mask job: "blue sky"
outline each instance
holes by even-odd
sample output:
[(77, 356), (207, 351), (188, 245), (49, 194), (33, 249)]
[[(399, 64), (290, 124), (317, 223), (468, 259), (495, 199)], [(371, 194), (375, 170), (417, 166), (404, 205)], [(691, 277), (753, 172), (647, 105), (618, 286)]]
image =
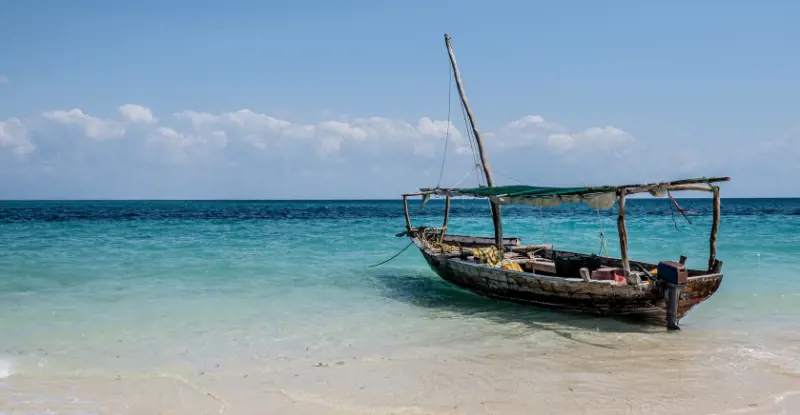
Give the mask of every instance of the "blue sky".
[[(405, 191), (437, 184), (447, 128), (449, 72), (443, 34), (450, 32), (465, 85), (499, 183), (512, 184), (510, 177), (534, 185), (572, 185), (663, 180), (727, 174), (734, 180), (723, 187), (723, 196), (800, 196), (795, 177), (800, 171), (800, 44), (799, 5), (786, 2), (654, 2), (420, 1), (388, 2), (368, 1), (216, 2), (204, 1), (76, 2), (8, 1), (0, 9), (0, 198), (392, 198)], [(454, 185), (472, 168), (472, 159), (454, 89), (444, 186)], [(474, 174), (460, 184), (476, 184)]]

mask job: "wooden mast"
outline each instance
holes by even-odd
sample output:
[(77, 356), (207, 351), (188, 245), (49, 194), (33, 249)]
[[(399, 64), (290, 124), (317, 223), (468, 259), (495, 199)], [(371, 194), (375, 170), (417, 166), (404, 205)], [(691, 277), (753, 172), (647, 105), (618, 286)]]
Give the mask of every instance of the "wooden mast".
[[(486, 180), (488, 186), (493, 188), (494, 184), (491, 170), (485, 152), (483, 145), (482, 137), (475, 121), (474, 115), (469, 105), (461, 80), (454, 53), (451, 44), (449, 34), (444, 34), (445, 41), (457, 86), (462, 103), (464, 105), (476, 142), (480, 156), (481, 164)], [(494, 227), (495, 241), (499, 254), (502, 260), (504, 248), (502, 240), (503, 238), (502, 225), (500, 213), (500, 204), (491, 199), (490, 201)]]

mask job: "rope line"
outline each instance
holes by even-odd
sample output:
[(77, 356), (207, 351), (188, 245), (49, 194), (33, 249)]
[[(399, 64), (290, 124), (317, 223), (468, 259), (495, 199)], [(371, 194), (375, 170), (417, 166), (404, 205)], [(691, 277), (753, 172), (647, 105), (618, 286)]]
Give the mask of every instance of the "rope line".
[(412, 245), (414, 244), (413, 239), (409, 244), (393, 256), (390, 258), (382, 262), (376, 264), (368, 265), (368, 267), (376, 267), (385, 264), (399, 256), (401, 254)]
[(675, 213), (674, 208), (677, 208), (678, 213), (680, 213), (691, 226), (692, 223), (688, 216), (687, 216), (685, 212), (678, 204), (669, 191), (667, 191), (668, 199), (668, 203), (670, 207), (670, 210), (672, 218), (676, 231), (680, 231), (678, 228), (677, 222), (675, 218)]
[(466, 175), (452, 186), (450, 187), (455, 188), (459, 185), (459, 184), (471, 175), (471, 174), (479, 167), (476, 165), (466, 173)]
[(598, 222), (600, 226), (600, 233), (601, 245), (599, 254), (600, 253), (601, 253), (606, 257), (608, 257), (608, 253), (607, 246), (604, 234), (604, 230), (600, 214), (600, 210), (596, 209), (597, 214)]
[(448, 64), (448, 101), (447, 122), (444, 151), (443, 154), (443, 158), (441, 166), (439, 178), (437, 182), (437, 188), (440, 187), (441, 182), (445, 165), (449, 139), (449, 133), (451, 122), (451, 108), (452, 86), (452, 67)]
[[(476, 167), (481, 167), (482, 165), (480, 161), (478, 153), (476, 149), (477, 147), (477, 140), (474, 135), (473, 131), (470, 124), (469, 125), (468, 115), (466, 111), (466, 107), (462, 100), (461, 102), (462, 116), (464, 120), (465, 125), (465, 129), (467, 133), (468, 141), (470, 145), (472, 153), (474, 163)], [(477, 176), (478, 187), (483, 185), (483, 181), (481, 175)]]
[(518, 180), (503, 173), (497, 170), (494, 170), (494, 172), (500, 175), (518, 183), (522, 185), (524, 185), (524, 183)]

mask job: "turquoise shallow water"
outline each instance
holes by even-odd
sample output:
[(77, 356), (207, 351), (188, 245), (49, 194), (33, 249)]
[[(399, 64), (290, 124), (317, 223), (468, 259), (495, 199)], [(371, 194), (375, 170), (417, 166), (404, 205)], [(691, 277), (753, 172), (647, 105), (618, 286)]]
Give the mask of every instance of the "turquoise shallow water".
[[(489, 400), (502, 413), (531, 410), (526, 395), (559, 396), (564, 378), (584, 388), (586, 395), (572, 399), (571, 407), (547, 404), (552, 411), (590, 408), (605, 395), (589, 386), (601, 382), (643, 382), (659, 378), (641, 368), (652, 366), (665, 375), (643, 402), (651, 407), (640, 413), (660, 413), (659, 399), (671, 393), (662, 385), (673, 381), (675, 361), (685, 364), (679, 377), (721, 395), (712, 399), (679, 386), (679, 404), (715, 401), (724, 409), (763, 405), (800, 387), (800, 200), (723, 200), (718, 255), (724, 262), (725, 277), (719, 292), (684, 318), (680, 334), (667, 336), (662, 329), (557, 313), (496, 302), (454, 289), (436, 278), (413, 247), (383, 267), (367, 267), (392, 256), (409, 242), (393, 235), (404, 228), (401, 201), (301, 202), (0, 202), (0, 410), (9, 413), (106, 413), (171, 408), (177, 413), (217, 413), (218, 408), (245, 414), (260, 398), (277, 410), (293, 401), (291, 413), (381, 413), (396, 412), (451, 413), (442, 408), (485, 408)], [(692, 224), (672, 213), (666, 201), (632, 200), (628, 210), (631, 257), (654, 261), (689, 256), (689, 265), (701, 267), (707, 261), (711, 203), (708, 199), (681, 200), (683, 208), (693, 211)], [(553, 243), (557, 248), (599, 252), (603, 229), (610, 255), (618, 255), (615, 213), (569, 206), (557, 209), (505, 208), (505, 232), (529, 243)], [(451, 232), (492, 234), (486, 202), (455, 201), (450, 224)], [(434, 199), (422, 211), (411, 205), (416, 224), (438, 225), (441, 220), (442, 202)], [(135, 395), (142, 406), (127, 411), (113, 407)], [(643, 403), (632, 399), (606, 402), (612, 414), (616, 406)], [(496, 384), (508, 386), (499, 400)], [(628, 355), (627, 364), (615, 359)]]

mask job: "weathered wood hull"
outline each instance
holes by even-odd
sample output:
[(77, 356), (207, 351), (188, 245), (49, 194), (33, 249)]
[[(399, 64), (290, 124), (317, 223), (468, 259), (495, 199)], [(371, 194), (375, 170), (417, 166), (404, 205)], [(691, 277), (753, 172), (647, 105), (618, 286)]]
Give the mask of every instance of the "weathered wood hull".
[[(665, 324), (667, 304), (663, 284), (645, 281), (638, 285), (627, 284), (619, 285), (603, 281), (585, 281), (579, 278), (567, 278), (501, 269), (432, 251), (417, 238), (412, 238), (430, 267), (443, 279), (454, 285), (480, 295), (500, 300), (529, 304), (543, 307), (561, 309), (603, 316), (623, 316), (657, 324)], [(719, 287), (724, 276), (720, 273), (690, 276), (687, 285), (682, 288), (679, 299), (677, 318), (682, 318), (695, 306), (710, 297)]]

